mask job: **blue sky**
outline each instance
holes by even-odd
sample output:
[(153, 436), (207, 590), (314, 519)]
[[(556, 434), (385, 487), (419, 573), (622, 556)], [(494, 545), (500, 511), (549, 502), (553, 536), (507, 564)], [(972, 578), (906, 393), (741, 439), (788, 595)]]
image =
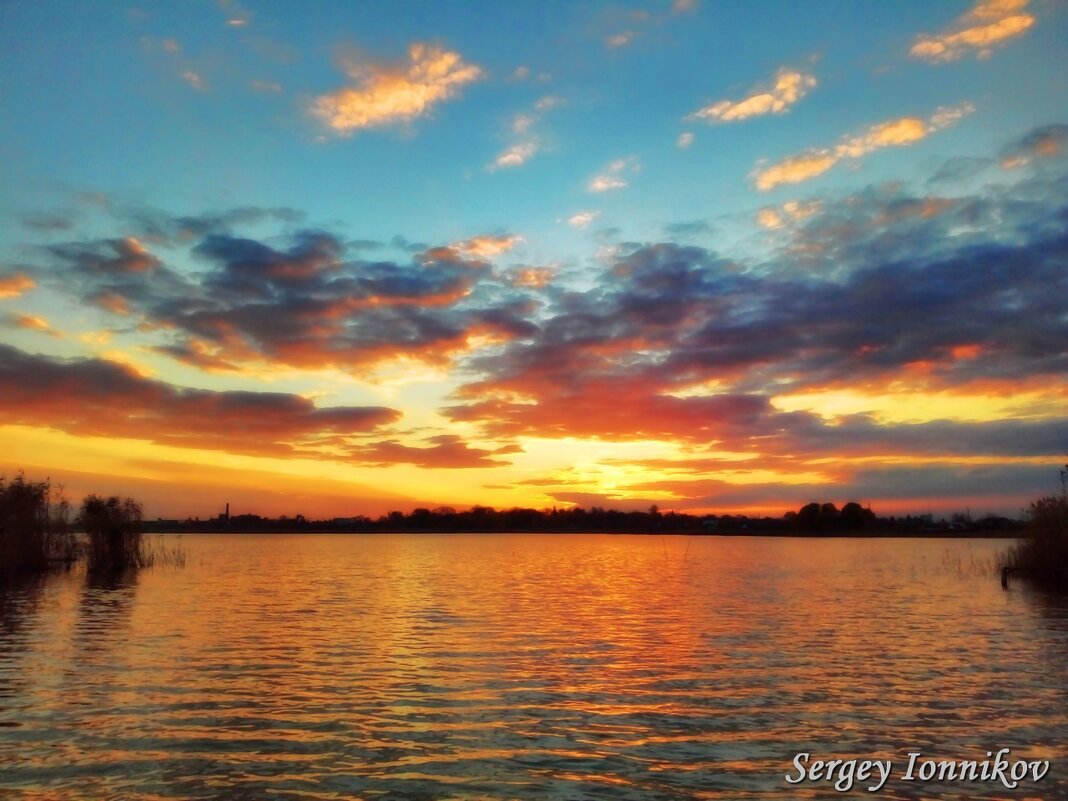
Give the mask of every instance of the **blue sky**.
[[(585, 209), (600, 211), (599, 226), (619, 227), (628, 238), (648, 239), (659, 223), (731, 214), (769, 199), (746, 179), (757, 162), (835, 143), (840, 137), (887, 119), (932, 113), (938, 107), (971, 101), (977, 108), (967, 121), (907, 151), (878, 153), (849, 173), (839, 169), (812, 182), (808, 192), (923, 176), (923, 163), (948, 154), (986, 154), (1017, 133), (1056, 120), (1067, 16), (1052, 3), (1031, 31), (983, 61), (971, 56), (936, 66), (907, 56), (916, 34), (947, 29), (969, 4), (764, 3), (751, 10), (711, 4), (673, 15), (667, 3), (630, 7), (580, 3), (270, 4), (236, 12), (248, 25), (225, 25), (233, 11), (205, 4), (27, 4), (5, 8), (3, 92), (10, 111), (1, 146), (16, 180), (5, 182), (4, 206), (15, 211), (33, 198), (48, 204), (64, 189), (90, 188), (180, 210), (254, 202), (302, 208), (315, 221), (343, 220), (355, 236), (445, 240), (497, 229), (538, 231), (544, 249), (552, 232), (570, 254), (577, 245), (555, 221)], [(305, 110), (311, 99), (347, 84), (338, 62), (348, 57), (375, 63), (401, 62), (411, 42), (436, 42), (482, 70), (483, 76), (418, 119), (318, 141), (325, 134)], [(729, 126), (682, 120), (711, 100), (743, 96), (785, 66), (814, 75), (819, 84), (789, 111)], [(546, 96), (561, 101), (532, 125), (544, 148), (521, 169), (487, 172), (485, 166), (512, 143), (511, 122)], [(630, 155), (642, 165), (627, 191), (591, 199), (584, 186), (607, 163)], [(693, 146), (681, 152), (674, 143), (683, 130), (694, 134)], [(607, 47), (606, 37), (634, 33), (626, 46)], [(524, 66), (532, 75), (526, 80), (509, 79)], [(181, 78), (183, 74), (197, 75), (200, 91)]]
[[(997, 358), (970, 377), (939, 380), (881, 374), (849, 387), (836, 372), (819, 394), (797, 376), (802, 354), (751, 354), (745, 373), (709, 364), (697, 329), (626, 331), (627, 294), (649, 263), (691, 266), (705, 334), (718, 314), (711, 273), (734, 275), (738, 317), (774, 330), (787, 319), (763, 307), (780, 292), (754, 282), (789, 280), (835, 292), (897, 260), (917, 269), (1010, 242), (1024, 252), (1054, 235), (1064, 172), (1067, 11), (1053, 0), (922, 3), (662, 2), (628, 3), (201, 3), (24, 3), (0, 7), (0, 154), (7, 178), (0, 187), (0, 292), (5, 284), (3, 342), (50, 365), (119, 364), (167, 387), (215, 392), (286, 393), (332, 408), (389, 408), (394, 414), (332, 446), (302, 445), (287, 466), (235, 455), (235, 469), (314, 473), (333, 459), (332, 474), (359, 487), (386, 464), (405, 500), (539, 505), (567, 500), (567, 491), (610, 503), (712, 508), (720, 501), (771, 508), (770, 488), (735, 501), (721, 486), (745, 483), (739, 471), (692, 464), (697, 447), (676, 429), (632, 424), (632, 434), (555, 417), (520, 366), (594, 316), (602, 321), (591, 375), (664, 382), (633, 402), (639, 416), (672, 398), (692, 404), (746, 394), (777, 410), (841, 426), (851, 413), (888, 428), (950, 420), (1002, 425), (1042, 421), (1057, 439), (1065, 420), (1049, 413), (1064, 388), (1046, 378), (1057, 353), (1006, 354), (1008, 334), (995, 345), (940, 333), (937, 347), (906, 364)], [(705, 448), (763, 460), (748, 484), (790, 476), (810, 494), (864, 491), (856, 470), (816, 470), (817, 461), (710, 432)], [(8, 415), (26, 455), (35, 436), (55, 436), (56, 459), (127, 480), (147, 480), (142, 468), (119, 462), (100, 465), (80, 437), (117, 435), (105, 425), (65, 426), (50, 411)], [(144, 461), (209, 463), (214, 456), (193, 433), (177, 431), (164, 444), (147, 434), (122, 439)], [(1019, 488), (992, 504), (1004, 511), (1042, 488), (1037, 453), (1017, 454)], [(540, 375), (547, 392), (574, 393), (572, 409), (614, 398), (606, 384), (575, 385)], [(484, 403), (525, 391), (546, 437)], [(997, 383), (1014, 357), (1034, 396), (1013, 406)], [(251, 316), (250, 298), (275, 298), (279, 335)], [(918, 471), (915, 498), (902, 489), (887, 504), (930, 506), (927, 473)], [(378, 321), (351, 292), (373, 284), (390, 316)], [(874, 349), (905, 350), (911, 334), (901, 328), (886, 342), (860, 346), (861, 362)], [(658, 376), (657, 365), (679, 362), (694, 374), (684, 387)], [(192, 311), (239, 290), (209, 324)], [(909, 392), (931, 408), (910, 418), (899, 410)], [(318, 282), (295, 289), (281, 263)], [(961, 478), (944, 503), (967, 497), (971, 480)], [(314, 302), (325, 318), (285, 316)], [(687, 497), (677, 477), (708, 484)], [(1006, 453), (991, 453), (986, 468), (1004, 470)], [(1031, 341), (1056, 340), (1057, 331), (1035, 330)], [(258, 269), (262, 286), (234, 282)], [(701, 341), (706, 367), (687, 356)], [(277, 453), (295, 446), (288, 428)]]

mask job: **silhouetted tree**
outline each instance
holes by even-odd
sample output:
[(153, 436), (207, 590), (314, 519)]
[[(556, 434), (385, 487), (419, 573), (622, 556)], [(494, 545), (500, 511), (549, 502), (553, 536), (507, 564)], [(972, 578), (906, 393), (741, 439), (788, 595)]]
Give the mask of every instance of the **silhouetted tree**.
[(797, 514), (796, 523), (801, 530), (820, 530), (822, 526), (821, 508), (819, 503), (813, 502), (802, 507)]
[(839, 519), (844, 530), (859, 530), (868, 528), (875, 523), (875, 515), (871, 510), (863, 507), (858, 503), (850, 501), (844, 505), (839, 515)]
[(840, 514), (835, 504), (828, 502), (822, 504), (820, 508), (820, 516), (822, 523), (822, 528), (829, 529), (837, 529), (840, 518)]

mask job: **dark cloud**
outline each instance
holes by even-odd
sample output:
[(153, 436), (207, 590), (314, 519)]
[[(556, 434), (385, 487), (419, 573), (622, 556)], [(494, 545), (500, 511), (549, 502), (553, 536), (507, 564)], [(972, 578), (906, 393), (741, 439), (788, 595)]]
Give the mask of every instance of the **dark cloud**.
[[(469, 365), (479, 377), (460, 388), (447, 415), (501, 435), (597, 436), (632, 439), (654, 436), (722, 442), (749, 449), (787, 441), (790, 431), (812, 438), (795, 444), (813, 447), (831, 436), (809, 419), (775, 412), (767, 398), (784, 393), (861, 385), (879, 390), (898, 380), (920, 390), (1013, 386), (1013, 382), (1060, 382), (1068, 370), (1068, 208), (1053, 202), (1053, 181), (1044, 179), (990, 196), (952, 198), (912, 196), (895, 187), (881, 187), (831, 203), (803, 224), (789, 247), (805, 246), (818, 255), (807, 260), (788, 249), (758, 268), (742, 265), (704, 248), (667, 243), (639, 246), (620, 255), (590, 291), (556, 293), (535, 337), (515, 339), (500, 352), (471, 360)], [(855, 421), (842, 428), (834, 447), (843, 448), (850, 436), (877, 449), (878, 425)], [(972, 451), (990, 444), (980, 437), (957, 450), (942, 436), (950, 452)], [(923, 433), (916, 433), (905, 449), (922, 449)], [(1019, 452), (1037, 453), (1039, 435)], [(835, 268), (808, 270), (814, 258)], [(978, 428), (952, 432), (978, 436)], [(1008, 437), (1029, 433), (1023, 426)]]
[(384, 407), (318, 407), (311, 401), (293, 394), (238, 391), (213, 391), (179, 387), (143, 376), (124, 365), (100, 359), (61, 360), (28, 353), (0, 344), (0, 418), (5, 424), (41, 425), (77, 435), (143, 439), (166, 445), (262, 455), (297, 455), (309, 458), (334, 458), (308, 446), (328, 442), (344, 443), (346, 437), (367, 432), (399, 419), (401, 413)]
[(575, 436), (626, 439), (678, 438), (711, 442), (731, 442), (772, 435), (784, 416), (773, 413), (766, 398), (752, 395), (719, 395), (683, 398), (659, 394), (650, 386), (620, 378), (613, 381), (576, 381), (572, 388), (546, 383), (536, 403), (501, 399), (484, 400), (448, 408), (445, 413), (453, 420), (481, 423), (490, 434), (501, 437), (520, 436), (566, 437)]
[(136, 236), (60, 243), (44, 246), (40, 250), (48, 256), (47, 264), (33, 269), (33, 274), (39, 281), (114, 314), (124, 315), (167, 298), (184, 296), (190, 284), (183, 276), (171, 270)]
[(353, 251), (378, 250), (384, 248), (385, 244), (376, 240), (364, 239), (350, 240), (346, 243), (348, 248)]
[(667, 237), (671, 239), (691, 239), (703, 236), (709, 236), (715, 233), (715, 229), (709, 222), (702, 220), (694, 220), (694, 221), (666, 224), (664, 227), (664, 232)]
[(22, 221), (25, 226), (34, 230), (47, 233), (70, 230), (74, 225), (74, 219), (69, 215), (57, 213), (36, 213), (23, 216)]
[(152, 207), (126, 207), (116, 210), (115, 216), (144, 240), (155, 245), (180, 246), (212, 234), (229, 234), (239, 229), (266, 223), (282, 223), (296, 226), (304, 222), (305, 214), (298, 210), (286, 207), (267, 207), (245, 206), (220, 211), (191, 215), (174, 215)]
[(236, 369), (253, 362), (310, 368), (333, 367), (350, 369), (401, 356), (441, 362), (468, 348), (471, 338), (482, 336), (497, 340), (533, 336), (538, 328), (526, 318), (534, 307), (528, 296), (495, 277), (491, 265), (446, 246), (420, 252), (411, 262), (346, 260), (346, 244), (330, 233), (305, 229), (291, 235), (284, 246), (218, 232), (205, 235), (190, 251), (208, 267), (203, 273), (183, 274), (171, 269), (136, 238), (54, 244), (44, 249), (53, 262), (48, 272), (55, 284), (106, 310), (139, 318), (139, 325), (165, 339), (154, 349), (190, 364), (208, 369)]
[(456, 435), (441, 435), (428, 439), (433, 444), (427, 447), (408, 446), (394, 440), (376, 442), (349, 450), (350, 458), (361, 463), (376, 466), (385, 466), (393, 464), (409, 464), (426, 468), (483, 468), (500, 467), (510, 463), (492, 457), (515, 452), (517, 448), (483, 449), (470, 447)]
[(1063, 158), (1068, 155), (1068, 125), (1062, 124), (1051, 124), (1033, 130), (1003, 150), (1002, 155), (1003, 160), (1024, 159), (1046, 159)]
[(413, 242), (398, 233), (390, 241), (391, 246), (399, 250), (411, 253), (419, 253), (427, 250), (430, 246), (424, 242)]
[(240, 372), (240, 365), (226, 359), (219, 354), (217, 349), (202, 345), (198, 340), (182, 342), (175, 344), (152, 346), (151, 350), (186, 364), (208, 372)]
[(76, 242), (52, 245), (45, 248), (60, 260), (71, 266), (74, 271), (82, 275), (106, 277), (149, 272), (160, 266), (161, 262), (147, 250), (139, 240), (133, 237), (106, 239), (90, 242)]
[(1060, 376), (1068, 373), (1068, 320), (1065, 315), (1068, 292), (1068, 235), (1064, 234), (1019, 246), (996, 243), (965, 248), (948, 258), (930, 264), (893, 262), (854, 272), (844, 282), (764, 280), (742, 290), (729, 311), (711, 317), (700, 328), (682, 338), (656, 370), (666, 379), (673, 375), (703, 379), (740, 365), (752, 368), (742, 385), (761, 384), (772, 378), (783, 389), (887, 379), (905, 369), (924, 369), (926, 385), (946, 387), (983, 379), (1008, 379), (1042, 375)]
[(876, 453), (887, 457), (901, 455), (1018, 457), (1047, 456), (1054, 459), (1068, 451), (1068, 418), (1032, 420), (962, 421), (939, 420), (908, 424), (881, 424), (868, 416), (855, 415), (837, 418), (833, 425), (817, 418), (799, 419), (788, 433), (789, 443), (788, 450), (796, 456), (821, 456), (835, 454), (845, 457)]
[(968, 180), (981, 174), (988, 170), (996, 164), (995, 159), (972, 157), (955, 157), (946, 160), (936, 167), (927, 181), (929, 186), (952, 183)]

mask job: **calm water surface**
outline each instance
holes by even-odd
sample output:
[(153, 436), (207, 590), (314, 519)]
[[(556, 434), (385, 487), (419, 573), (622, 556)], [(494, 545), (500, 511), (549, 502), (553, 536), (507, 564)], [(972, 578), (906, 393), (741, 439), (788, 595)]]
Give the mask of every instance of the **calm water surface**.
[[(111, 582), (95, 582), (76, 570), (0, 596), (0, 797), (20, 801), (91, 801), (97, 799), (485, 799), (1068, 798), (1068, 602), (1015, 586), (1006, 592), (986, 569), (1004, 541), (824, 540), (585, 535), (423, 536), (198, 535), (183, 538), (188, 567), (149, 570)], [(790, 786), (793, 754), (892, 759), (899, 775), (910, 749), (941, 759), (981, 759), (1001, 746), (1021, 757), (1052, 760), (1046, 779), (1011, 792), (1000, 785), (890, 781), (877, 797), (858, 788), (844, 797), (824, 785)]]

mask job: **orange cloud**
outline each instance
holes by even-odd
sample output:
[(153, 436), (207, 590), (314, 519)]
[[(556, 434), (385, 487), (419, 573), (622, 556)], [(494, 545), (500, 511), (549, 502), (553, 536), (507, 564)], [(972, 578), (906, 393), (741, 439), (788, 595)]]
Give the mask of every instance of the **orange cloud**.
[(937, 131), (948, 127), (975, 110), (973, 104), (965, 102), (956, 106), (940, 108), (926, 120), (914, 117), (905, 117), (870, 126), (863, 134), (844, 138), (839, 144), (832, 148), (813, 149), (755, 171), (754, 181), (758, 189), (766, 191), (785, 183), (799, 183), (823, 174), (842, 160), (859, 158), (881, 148), (910, 145)]
[(457, 96), (464, 85), (480, 79), (484, 74), (479, 67), (465, 63), (458, 53), (447, 51), (436, 45), (414, 43), (409, 48), (409, 63), (405, 69), (391, 69), (378, 65), (352, 64), (347, 67), (348, 74), (360, 84), (355, 88), (347, 88), (317, 97), (310, 111), (338, 134), (348, 135), (357, 130), (411, 121), (430, 112), (434, 105)]
[(808, 180), (824, 173), (836, 164), (839, 158), (831, 153), (825, 151), (790, 157), (778, 163), (757, 172), (755, 179), (756, 185), (760, 190), (765, 191), (784, 183), (798, 183)]
[(40, 332), (56, 337), (61, 335), (52, 328), (48, 320), (41, 316), (28, 314), (13, 314), (8, 316), (8, 324), (15, 327)]
[(96, 306), (116, 315), (125, 316), (130, 313), (128, 302), (126, 298), (116, 293), (103, 291), (90, 296), (86, 299)]
[(479, 236), (454, 244), (452, 247), (466, 254), (481, 258), (490, 258), (509, 251), (524, 239), (517, 235), (511, 235), (487, 236)]
[(819, 211), (821, 204), (817, 201), (804, 202), (800, 201), (791, 201), (776, 207), (767, 207), (760, 209), (757, 215), (757, 221), (762, 227), (773, 230), (781, 228), (787, 225), (810, 217)]
[(785, 68), (781, 68), (776, 74), (774, 82), (768, 87), (758, 87), (752, 90), (750, 96), (738, 101), (722, 100), (699, 110), (688, 116), (687, 120), (703, 119), (712, 122), (726, 122), (739, 121), (755, 116), (784, 113), (818, 84), (814, 76)]
[(1030, 0), (983, 0), (954, 22), (946, 32), (936, 35), (919, 35), (909, 52), (912, 57), (936, 63), (953, 61), (973, 52), (980, 58), (988, 58), (996, 47), (1023, 34), (1034, 25), (1035, 17), (1023, 11)]
[(540, 289), (548, 285), (556, 273), (552, 268), (537, 268), (532, 267), (519, 269), (512, 274), (512, 283), (517, 286), (521, 286)]
[(22, 273), (16, 273), (7, 275), (0, 275), (0, 299), (18, 297), (28, 291), (33, 290), (36, 286), (36, 282), (26, 274)]

